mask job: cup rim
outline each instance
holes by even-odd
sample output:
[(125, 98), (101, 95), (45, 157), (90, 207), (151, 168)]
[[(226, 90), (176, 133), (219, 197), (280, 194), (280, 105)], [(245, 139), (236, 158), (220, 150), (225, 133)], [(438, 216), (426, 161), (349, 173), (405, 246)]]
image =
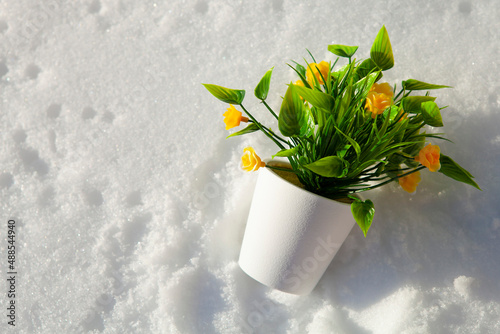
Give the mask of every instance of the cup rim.
[(277, 178), (280, 182), (284, 182), (289, 185), (293, 187), (296, 191), (303, 192), (308, 195), (316, 198), (322, 200), (329, 202), (337, 203), (341, 205), (351, 205), (351, 203), (348, 203), (329, 198), (326, 197), (315, 193), (308, 190), (300, 187), (296, 185), (282, 177), (280, 175), (270, 168), (267, 168), (265, 166), (261, 172), (268, 172), (270, 173)]

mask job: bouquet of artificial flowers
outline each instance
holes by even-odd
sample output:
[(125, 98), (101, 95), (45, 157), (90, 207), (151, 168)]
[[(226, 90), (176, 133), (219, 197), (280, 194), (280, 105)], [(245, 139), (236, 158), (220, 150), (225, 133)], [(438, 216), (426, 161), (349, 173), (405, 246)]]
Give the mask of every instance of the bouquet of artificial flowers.
[[(425, 127), (443, 127), (441, 109), (435, 102), (435, 97), (428, 95), (412, 95), (416, 91), (425, 91), (444, 88), (449, 86), (431, 84), (412, 79), (403, 81), (400, 90), (386, 82), (380, 82), (383, 72), (393, 67), (394, 61), (392, 49), (386, 28), (382, 26), (370, 50), (370, 59), (356, 60), (353, 56), (359, 47), (334, 44), (327, 48), (338, 57), (333, 64), (323, 61), (317, 62), (311, 54), (312, 62), (302, 65), (294, 62), (294, 66), (289, 65), (297, 74), (299, 80), (288, 85), (278, 114), (266, 101), (269, 89), (272, 70), (267, 71), (254, 90), (255, 95), (278, 122), (279, 134), (260, 122), (243, 105), (245, 90), (236, 90), (209, 84), (204, 85), (216, 98), (231, 105), (224, 114), (226, 130), (239, 126), (243, 122), (249, 125), (229, 137), (261, 131), (280, 148), (274, 156), (287, 158), (290, 164), (289, 168), (264, 163), (251, 147), (245, 148), (242, 160), (243, 170), (253, 171), (266, 167), (295, 174), (306, 190), (331, 199), (349, 199), (354, 218), (366, 236), (374, 215), (374, 206), (371, 200), (361, 200), (356, 194), (396, 181), (405, 191), (414, 192), (421, 179), (420, 171), (426, 168), (432, 172), (438, 171), (451, 178), (479, 188), (472, 175), (449, 157), (441, 153), (438, 145), (432, 144), (431, 140), (446, 140), (442, 134), (425, 133)], [(338, 68), (337, 63), (343, 57), (348, 63)]]

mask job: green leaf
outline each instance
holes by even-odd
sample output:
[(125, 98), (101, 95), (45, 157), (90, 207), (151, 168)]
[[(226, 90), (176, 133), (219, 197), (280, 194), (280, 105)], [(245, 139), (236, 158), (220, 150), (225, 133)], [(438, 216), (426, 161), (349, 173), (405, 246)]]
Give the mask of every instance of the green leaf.
[(216, 85), (210, 84), (203, 84), (208, 91), (214, 96), (218, 99), (226, 103), (240, 105), (244, 98), (245, 94), (245, 90), (237, 90), (231, 89)]
[(307, 82), (306, 77), (306, 72), (305, 68), (301, 65), (297, 63), (296, 64), (296, 68), (292, 66), (289, 64), (287, 64), (290, 68), (294, 70), (300, 78), (300, 80), (304, 83), (305, 87), (310, 87), (310, 84)]
[(383, 138), (386, 133), (390, 122), (390, 118), (388, 117), (386, 117), (383, 122), (381, 127), (377, 130), (379, 130), (378, 133), (381, 139)]
[(374, 159), (370, 159), (365, 161), (359, 165), (354, 169), (351, 169), (350, 173), (345, 177), (348, 179), (353, 178), (359, 175), (359, 173), (360, 173), (367, 168), (375, 164), (381, 162), (379, 161)]
[(349, 149), (353, 146), (349, 144), (346, 144), (342, 149), (337, 151), (336, 153), (338, 157), (343, 158), (344, 158), (344, 157)]
[(314, 134), (315, 126), (316, 125), (312, 111), (308, 108), (303, 108), (302, 118), (300, 120), (300, 131), (298, 136), (301, 137), (306, 137), (306, 138)]
[(389, 121), (392, 122), (398, 116), (401, 108), (395, 105), (391, 105), (390, 107), (386, 109), (383, 113), (384, 117), (389, 117)]
[(378, 81), (383, 75), (381, 71), (378, 68), (374, 61), (370, 58), (364, 60), (361, 64), (356, 67), (356, 77), (358, 80), (374, 72), (378, 72), (378, 74), (375, 81)]
[[(398, 174), (401, 174), (401, 169), (400, 162), (396, 162), (398, 161), (394, 162), (390, 162), (384, 167), (384, 171), (383, 171), (386, 175), (395, 180), (398, 178)], [(391, 156), (394, 157), (395, 155)]]
[(405, 112), (412, 113), (417, 113), (421, 112), (421, 103), (430, 101), (434, 101), (436, 99), (435, 97), (427, 96), (408, 96), (402, 99), (402, 105)]
[(441, 167), (438, 171), (453, 179), (470, 185), (480, 190), (481, 190), (477, 183), (473, 180), (473, 176), (470, 173), (449, 157), (442, 154), (440, 156), (440, 161)]
[(298, 95), (302, 96), (303, 98), (317, 108), (321, 108), (330, 111), (333, 109), (335, 102), (334, 98), (330, 95), (327, 94), (320, 91), (296, 85), (293, 86)]
[(306, 68), (300, 64), (299, 63), (295, 63), (296, 65), (295, 70), (303, 76), (305, 77), (306, 75)]
[(342, 98), (341, 99), (339, 108), (337, 110), (337, 123), (340, 124), (343, 119), (345, 114), (349, 107), (352, 102), (353, 86), (351, 81), (345, 89), (344, 89)]
[(346, 74), (350, 68), (350, 64), (348, 64), (343, 66), (339, 69), (337, 71), (331, 72), (332, 77), (336, 80), (341, 80)]
[(272, 68), (266, 72), (256, 87), (254, 91), (254, 93), (257, 98), (261, 100), (265, 100), (267, 97), (269, 90), (270, 83), (272, 71), (273, 71), (273, 68)]
[(288, 149), (283, 149), (279, 151), (274, 155), (273, 154), (272, 158), (277, 157), (289, 157), (295, 155), (298, 151), (299, 146), (295, 146), (295, 147)]
[(410, 159), (408, 158), (404, 160), (405, 165), (411, 168), (415, 168), (419, 166), (420, 163), (419, 162), (414, 160), (414, 158)]
[(382, 73), (378, 71), (374, 72), (367, 76), (363, 78), (354, 84), (354, 88), (357, 95), (359, 99), (364, 99), (367, 95), (372, 86), (376, 81), (378, 76), (378, 75)]
[(345, 57), (350, 58), (357, 51), (358, 47), (359, 46), (349, 46), (337, 44), (333, 44), (328, 46), (328, 50), (334, 54), (341, 57)]
[(404, 148), (403, 152), (409, 156), (413, 157), (417, 156), (420, 151), (425, 145), (425, 136), (423, 136), (419, 138), (418, 142), (415, 143)]
[(344, 176), (345, 172), (344, 165), (344, 161), (337, 156), (329, 156), (320, 159), (312, 163), (304, 165), (308, 169), (321, 176), (328, 177), (340, 177)]
[(285, 136), (289, 137), (300, 134), (303, 123), (304, 114), (303, 109), (303, 104), (298, 95), (294, 91), (294, 85), (290, 83), (283, 99), (278, 120), (278, 124), (280, 132)]
[(367, 236), (367, 233), (372, 223), (375, 212), (374, 203), (370, 200), (366, 200), (364, 201), (357, 199), (351, 204), (351, 210), (354, 218), (357, 223), (363, 232), (365, 237)]
[(352, 147), (353, 147), (355, 151), (357, 156), (359, 157), (360, 153), (361, 153), (361, 149), (358, 143), (353, 139), (347, 135), (345, 134), (339, 129), (335, 126), (335, 129), (346, 138)]
[(443, 125), (442, 119), (438, 105), (434, 102), (432, 101), (429, 101), (421, 103), (421, 110), (423, 117), (425, 123), (431, 126), (436, 127), (442, 127)]
[(384, 70), (388, 70), (394, 66), (394, 61), (392, 49), (387, 30), (383, 25), (378, 33), (370, 51), (370, 56), (373, 61), (380, 69)]
[(451, 86), (430, 84), (413, 79), (410, 79), (402, 82), (404, 90), (427, 90), (436, 89), (447, 88), (451, 88)]
[(227, 136), (226, 139), (232, 137), (246, 134), (254, 132), (259, 130), (259, 127), (254, 123), (250, 123), (248, 126), (241, 130)]
[(387, 166), (383, 163), (380, 163), (376, 170), (374, 174), (378, 177), (379, 176), (385, 171), (386, 167), (391, 167), (390, 166), (390, 163), (387, 164)]

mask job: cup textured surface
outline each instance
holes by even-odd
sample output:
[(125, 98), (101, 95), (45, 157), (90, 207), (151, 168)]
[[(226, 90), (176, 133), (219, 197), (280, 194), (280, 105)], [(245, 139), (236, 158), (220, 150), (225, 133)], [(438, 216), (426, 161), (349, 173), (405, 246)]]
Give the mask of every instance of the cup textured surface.
[(270, 287), (293, 294), (307, 294), (313, 290), (355, 223), (349, 205), (325, 198), (305, 190), (283, 179), (274, 172), (268, 168), (261, 168), (259, 174), (248, 218), (239, 259), (239, 264), (243, 271), (256, 280)]

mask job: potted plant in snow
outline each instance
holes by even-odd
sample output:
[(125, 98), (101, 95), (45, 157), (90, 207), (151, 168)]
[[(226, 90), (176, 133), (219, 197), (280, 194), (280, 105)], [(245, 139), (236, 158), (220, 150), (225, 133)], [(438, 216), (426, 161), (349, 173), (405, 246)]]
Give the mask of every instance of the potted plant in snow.
[[(278, 122), (279, 134), (260, 122), (242, 105), (246, 92), (210, 84), (203, 84), (216, 98), (231, 105), (224, 114), (227, 130), (239, 126), (241, 122), (250, 123), (245, 128), (227, 137), (232, 137), (262, 131), (279, 149), (274, 156), (289, 160), (287, 164), (273, 160), (264, 163), (251, 147), (245, 147), (241, 166), (247, 171), (260, 170), (247, 223), (239, 260), (240, 267), (249, 275), (261, 283), (289, 293), (306, 294), (313, 289), (356, 222), (366, 236), (372, 222), (375, 210), (372, 201), (359, 196), (366, 191), (396, 181), (407, 192), (414, 192), (421, 179), (420, 170), (427, 169), (479, 188), (472, 175), (449, 157), (441, 153), (439, 146), (429, 142), (444, 139), (443, 134), (426, 133), (424, 127), (443, 127), (440, 108), (430, 94), (414, 95), (415, 91), (425, 91), (449, 87), (431, 84), (412, 79), (404, 81), (399, 91), (388, 83), (380, 83), (383, 73), (394, 66), (392, 49), (386, 28), (382, 26), (372, 45), (369, 58), (361, 61), (353, 58), (358, 46), (329, 45), (328, 50), (338, 56), (334, 63), (317, 62), (311, 54), (312, 63), (288, 65), (297, 73), (298, 80), (288, 85), (278, 113), (266, 102), (272, 70), (267, 71), (254, 90), (255, 95)], [(339, 58), (347, 58), (347, 64), (337, 68)]]

